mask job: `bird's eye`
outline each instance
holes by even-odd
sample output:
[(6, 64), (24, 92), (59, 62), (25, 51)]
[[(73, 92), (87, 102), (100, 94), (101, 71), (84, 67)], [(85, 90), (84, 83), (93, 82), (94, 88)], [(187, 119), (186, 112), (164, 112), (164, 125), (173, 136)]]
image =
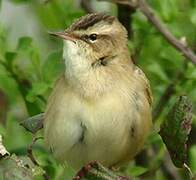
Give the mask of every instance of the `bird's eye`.
[(97, 38), (97, 34), (91, 34), (90, 36), (89, 34), (89, 38), (91, 41), (95, 41)]

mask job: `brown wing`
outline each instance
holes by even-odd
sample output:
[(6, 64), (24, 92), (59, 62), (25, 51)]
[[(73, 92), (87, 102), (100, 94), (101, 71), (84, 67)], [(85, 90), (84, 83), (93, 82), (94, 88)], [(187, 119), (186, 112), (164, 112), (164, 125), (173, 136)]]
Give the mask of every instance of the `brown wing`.
[(135, 66), (134, 72), (136, 73), (136, 77), (139, 77), (136, 79), (139, 79), (144, 86), (144, 91), (147, 99), (151, 107), (152, 105), (153, 99), (150, 87), (150, 84), (147, 78), (143, 72), (139, 67)]

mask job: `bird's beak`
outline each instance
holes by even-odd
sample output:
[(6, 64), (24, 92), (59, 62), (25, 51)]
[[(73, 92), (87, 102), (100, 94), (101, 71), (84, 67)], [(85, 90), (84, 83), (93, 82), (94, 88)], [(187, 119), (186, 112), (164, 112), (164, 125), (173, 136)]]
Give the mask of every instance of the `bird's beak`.
[(76, 41), (78, 38), (73, 34), (66, 32), (49, 32), (50, 35), (62, 38), (62, 39), (71, 41), (75, 43), (76, 43)]

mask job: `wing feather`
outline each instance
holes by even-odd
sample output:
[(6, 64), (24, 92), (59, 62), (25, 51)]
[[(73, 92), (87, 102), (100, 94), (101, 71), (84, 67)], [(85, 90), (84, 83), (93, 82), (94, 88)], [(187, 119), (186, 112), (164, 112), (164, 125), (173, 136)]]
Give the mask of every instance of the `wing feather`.
[(150, 105), (151, 106), (152, 106), (153, 100), (152, 94), (149, 81), (148, 80), (144, 73), (139, 67), (135, 66), (135, 69), (134, 69), (137, 79), (139, 79), (144, 86), (144, 89), (145, 95)]

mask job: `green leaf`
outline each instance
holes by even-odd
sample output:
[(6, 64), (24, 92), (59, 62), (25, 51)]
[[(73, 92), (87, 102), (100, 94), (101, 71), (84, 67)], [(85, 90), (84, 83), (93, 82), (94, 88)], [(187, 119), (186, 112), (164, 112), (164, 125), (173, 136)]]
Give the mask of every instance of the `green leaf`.
[(196, 26), (196, 9), (192, 9), (194, 10), (190, 11), (190, 19), (192, 23)]
[[(3, 64), (0, 59), (0, 76), (4, 75), (5, 76), (9, 74), (7, 71), (7, 68), (4, 66), (6, 66), (3, 61)], [(1, 80), (1, 76), (0, 78)], [(0, 86), (1, 88), (1, 84)]]
[(17, 54), (16, 52), (6, 52), (5, 56), (6, 60), (13, 61)]
[(187, 160), (187, 142), (189, 133), (190, 133), (192, 121), (192, 105), (191, 103), (186, 96), (181, 96), (175, 104), (168, 114), (168, 115), (165, 120), (161, 126), (160, 134), (170, 154), (172, 160), (175, 166), (181, 168), (183, 167)]
[(37, 75), (38, 79), (41, 79), (41, 68), (40, 55), (38, 49), (36, 47), (32, 47), (29, 52), (31, 54), (29, 54), (31, 62), (34, 68), (35, 73), (36, 72), (35, 74)]
[(13, 79), (13, 78), (10, 77), (6, 71), (7, 70), (1, 71), (2, 70), (4, 69), (1, 69), (1, 66), (0, 66), (0, 87), (5, 93), (9, 99), (11, 103), (15, 102), (19, 94), (18, 88), (16, 83)]
[(20, 50), (26, 50), (31, 46), (32, 42), (32, 38), (30, 37), (21, 37), (18, 42), (17, 49)]
[(8, 68), (12, 69), (12, 64), (14, 59), (16, 58), (17, 54), (16, 52), (6, 52), (5, 55), (6, 63), (8, 66)]
[(190, 149), (189, 154), (190, 166), (194, 174), (195, 172), (196, 174), (196, 145), (193, 145)]
[(136, 177), (141, 175), (148, 171), (148, 169), (140, 166), (135, 166), (133, 167), (129, 170), (131, 175)]
[(169, 82), (169, 79), (164, 71), (161, 66), (157, 63), (152, 63), (154, 64), (150, 64), (148, 67), (148, 70), (156, 76), (161, 80), (165, 82)]
[(196, 78), (196, 71), (195, 66), (191, 63), (189, 63), (188, 66), (186, 73), (185, 73), (187, 78), (190, 79), (194, 80), (195, 82)]
[(161, 13), (165, 21), (171, 21), (176, 14), (177, 14), (178, 10), (175, 3), (175, 0), (163, 0), (165, 1), (161, 1), (160, 3), (162, 7), (162, 11)]
[(49, 87), (49, 85), (44, 82), (36, 82), (38, 83), (34, 83), (32, 86), (32, 88), (28, 93), (26, 97), (26, 100), (30, 102), (34, 102), (35, 101), (37, 96), (44, 95), (47, 91)]
[(21, 125), (27, 130), (34, 134), (39, 130), (43, 128), (43, 123), (44, 113), (43, 113), (36, 115), (26, 119), (19, 124)]
[(54, 52), (50, 54), (47, 58), (45, 62), (42, 66), (42, 74), (44, 81), (48, 82), (49, 83), (54, 82), (58, 76), (62, 71), (64, 67), (62, 60), (62, 53), (58, 51), (56, 52)]

